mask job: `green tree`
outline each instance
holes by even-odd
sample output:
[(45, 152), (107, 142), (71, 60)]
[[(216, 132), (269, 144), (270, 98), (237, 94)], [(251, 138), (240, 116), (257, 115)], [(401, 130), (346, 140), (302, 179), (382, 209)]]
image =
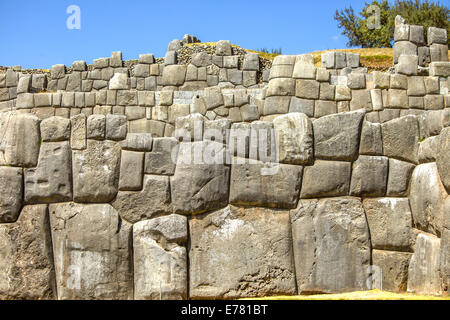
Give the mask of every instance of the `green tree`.
[[(385, 47), (392, 47), (395, 22), (395, 16), (400, 15), (405, 19), (408, 24), (425, 26), (425, 31), (431, 26), (442, 28), (446, 28), (450, 37), (450, 11), (448, 7), (438, 2), (414, 0), (401, 1), (397, 0), (392, 5), (386, 0), (378, 1), (376, 0), (366, 4), (358, 16), (351, 7), (336, 11), (334, 19), (338, 22), (338, 27), (343, 29), (342, 34), (346, 36), (349, 40), (346, 46), (351, 47), (360, 46), (364, 48)], [(380, 15), (379, 24), (376, 29), (370, 24), (374, 16), (374, 12), (369, 10), (375, 6), (379, 8)]]

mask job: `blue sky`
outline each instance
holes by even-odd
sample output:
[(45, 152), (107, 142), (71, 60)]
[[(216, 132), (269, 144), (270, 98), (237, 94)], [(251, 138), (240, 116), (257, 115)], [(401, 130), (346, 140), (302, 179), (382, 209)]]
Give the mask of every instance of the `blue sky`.
[[(180, 39), (187, 33), (195, 35), (204, 42), (228, 40), (247, 49), (258, 49), (264, 47), (269, 49), (281, 47), (284, 54), (297, 54), (326, 49), (344, 48), (347, 40), (341, 33), (333, 17), (336, 9), (341, 9), (350, 5), (359, 13), (364, 4), (364, 0), (333, 1), (329, 0), (304, 1), (300, 0), (289, 1), (217, 0), (199, 1), (191, 0), (179, 1), (95, 0), (44, 0), (38, 1), (0, 0), (0, 27), (2, 38), (0, 45), (0, 65), (7, 66), (20, 65), (24, 68), (50, 68), (52, 64), (62, 63), (70, 66), (74, 60), (84, 60), (92, 64), (92, 60), (101, 57), (109, 57), (112, 51), (122, 51), (124, 60), (135, 59), (142, 53), (152, 53), (156, 56), (164, 56), (169, 42), (176, 38)], [(70, 5), (77, 5), (81, 11), (81, 30), (69, 30), (66, 26), (66, 21), (70, 15), (65, 12)]]

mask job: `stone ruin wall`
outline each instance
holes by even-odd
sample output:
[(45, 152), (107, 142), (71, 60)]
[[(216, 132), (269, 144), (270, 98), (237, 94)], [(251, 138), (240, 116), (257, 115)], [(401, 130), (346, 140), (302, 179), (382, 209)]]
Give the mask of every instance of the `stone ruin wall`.
[[(321, 68), (315, 68), (313, 55), (277, 56), (269, 69), (256, 54), (237, 54), (227, 41), (221, 41), (212, 49), (215, 53), (198, 52), (188, 59), (177, 54), (183, 51), (183, 42), (172, 41), (164, 60), (141, 54), (138, 63), (124, 65), (120, 52), (94, 61), (90, 67), (80, 60), (70, 68), (55, 64), (49, 75), (16, 72), (10, 68), (0, 78), (0, 299), (169, 299), (230, 298), (368, 290), (372, 288), (439, 295), (448, 292), (450, 271), (450, 100), (448, 92), (449, 58), (430, 54), (430, 61), (418, 62), (421, 52), (443, 45), (442, 29), (428, 31), (428, 46), (415, 44), (416, 51), (404, 52), (405, 23), (397, 25), (395, 53), (402, 51), (390, 73), (371, 72), (360, 67), (358, 55), (340, 52), (324, 53)], [(415, 35), (416, 29), (408, 27), (408, 34)]]

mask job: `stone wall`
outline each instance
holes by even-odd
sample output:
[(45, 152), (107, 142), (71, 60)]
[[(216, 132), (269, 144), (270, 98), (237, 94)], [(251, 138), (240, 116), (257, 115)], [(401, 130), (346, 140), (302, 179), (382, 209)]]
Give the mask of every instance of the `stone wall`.
[(183, 42), (173, 41), (163, 62), (143, 54), (137, 63), (124, 67), (120, 52), (94, 61), (93, 67), (76, 61), (70, 70), (62, 65), (54, 65), (49, 76), (21, 74), (10, 69), (0, 76), (0, 297), (6, 299), (167, 299), (232, 298), (378, 289), (440, 295), (448, 291), (450, 274), (450, 101), (448, 91), (449, 62), (435, 61), (411, 74), (398, 67), (391, 73), (369, 73), (359, 66), (359, 56), (340, 52), (326, 53), (322, 58), (323, 67), (315, 69), (312, 55), (277, 56), (268, 71), (255, 54), (235, 55), (228, 41), (218, 42), (214, 53), (198, 52), (184, 64), (175, 59)]

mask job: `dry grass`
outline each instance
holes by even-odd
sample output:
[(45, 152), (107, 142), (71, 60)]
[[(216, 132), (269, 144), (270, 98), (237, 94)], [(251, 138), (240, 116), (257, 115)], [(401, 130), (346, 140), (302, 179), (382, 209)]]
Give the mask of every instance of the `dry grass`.
[(242, 299), (245, 300), (450, 300), (450, 296), (438, 296), (418, 295), (407, 293), (394, 293), (377, 290), (372, 290), (368, 291), (363, 291), (347, 293), (337, 294), (326, 294), (298, 296), (285, 296), (269, 297), (254, 299)]

